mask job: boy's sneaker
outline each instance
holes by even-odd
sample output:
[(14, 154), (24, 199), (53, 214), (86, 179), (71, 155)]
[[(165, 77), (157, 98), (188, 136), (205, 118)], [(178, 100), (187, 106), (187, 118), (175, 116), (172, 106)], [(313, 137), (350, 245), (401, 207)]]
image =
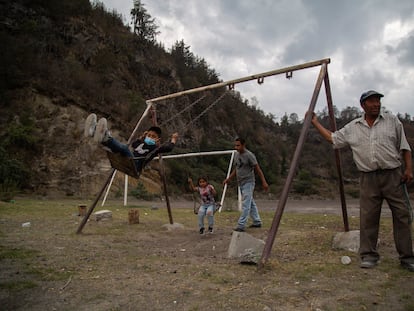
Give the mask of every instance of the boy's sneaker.
[(206, 230), (204, 228), (200, 228), (199, 231), (199, 232), (201, 235), (204, 234), (204, 230)]
[(95, 142), (99, 143), (106, 142), (110, 137), (107, 125), (107, 121), (106, 118), (102, 118), (97, 122), (95, 133), (93, 137)]
[(92, 113), (93, 114), (88, 115), (88, 117), (86, 118), (84, 130), (84, 136), (87, 137), (92, 137), (94, 136), (97, 123), (97, 118), (96, 114)]
[(212, 227), (208, 227), (208, 231), (209, 233), (213, 233), (213, 228)]

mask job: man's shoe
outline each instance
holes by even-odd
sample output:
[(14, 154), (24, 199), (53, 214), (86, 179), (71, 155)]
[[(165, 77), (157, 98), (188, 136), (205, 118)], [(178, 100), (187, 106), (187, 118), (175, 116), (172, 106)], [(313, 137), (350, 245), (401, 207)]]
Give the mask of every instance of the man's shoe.
[(377, 261), (369, 260), (363, 260), (360, 265), (361, 268), (370, 269), (375, 267), (376, 265), (377, 267)]
[(401, 262), (401, 267), (411, 272), (414, 272), (414, 263), (405, 262)]
[(201, 229), (200, 227), (199, 232), (201, 235), (204, 234), (204, 229), (205, 231), (204, 227), (202, 228)]
[(244, 228), (240, 228), (238, 227), (234, 229), (234, 231), (239, 232), (245, 232)]
[(89, 115), (88, 116), (85, 121), (84, 134), (85, 137), (92, 137), (94, 136), (97, 123), (97, 118), (96, 114), (93, 113)]
[(208, 227), (208, 231), (209, 233), (213, 233), (213, 228), (212, 227)]
[(260, 223), (258, 224), (252, 224), (248, 227), (251, 228), (261, 228), (262, 226), (262, 224)]

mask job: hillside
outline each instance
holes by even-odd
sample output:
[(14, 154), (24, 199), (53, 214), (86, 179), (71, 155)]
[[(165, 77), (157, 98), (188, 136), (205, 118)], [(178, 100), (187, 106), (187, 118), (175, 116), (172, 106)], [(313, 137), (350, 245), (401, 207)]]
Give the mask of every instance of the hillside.
[[(126, 141), (146, 107), (145, 100), (180, 91), (219, 82), (219, 75), (201, 58), (193, 54), (182, 40), (168, 51), (158, 43), (136, 35), (122, 23), (122, 18), (114, 12), (110, 13), (98, 2), (91, 5), (88, 0), (38, 1), (17, 0), (12, 2), (0, 1), (1, 22), (0, 29), (1, 54), (0, 61), (0, 180), (1, 192), (19, 190), (30, 195), (91, 197), (97, 192), (110, 169), (105, 153), (89, 139), (83, 137), (83, 121), (91, 111), (108, 118), (113, 135)], [(280, 124), (248, 102), (236, 92), (227, 95), (209, 110), (205, 110), (222, 95), (224, 90), (207, 91), (202, 101), (184, 113), (183, 109), (198, 100), (201, 95), (185, 96), (157, 105), (157, 115), (164, 132), (163, 139), (168, 139), (168, 135), (176, 131), (180, 132), (180, 142), (175, 153), (232, 149), (234, 137), (241, 136), (247, 138), (248, 148), (255, 152), (270, 184), (272, 195), (277, 196), (282, 186), (301, 127), (301, 122), (285, 116)], [(333, 154), (328, 145), (311, 129), (300, 165), (298, 177), (293, 190), (301, 195), (333, 196), (336, 192), (335, 168)], [(185, 194), (187, 176), (205, 174), (218, 185), (224, 179), (229, 159), (223, 156), (185, 160), (165, 161), (172, 194)], [(158, 176), (155, 163), (142, 179), (147, 190), (132, 181), (137, 193), (160, 193)], [(349, 184), (348, 193), (354, 196), (357, 176), (348, 152), (344, 153), (344, 173)], [(112, 195), (119, 195), (122, 190), (122, 177), (120, 173)], [(406, 121), (407, 133), (413, 146), (414, 126)], [(152, 122), (148, 119), (144, 123), (143, 129)], [(326, 159), (321, 159), (321, 154), (326, 155)]]

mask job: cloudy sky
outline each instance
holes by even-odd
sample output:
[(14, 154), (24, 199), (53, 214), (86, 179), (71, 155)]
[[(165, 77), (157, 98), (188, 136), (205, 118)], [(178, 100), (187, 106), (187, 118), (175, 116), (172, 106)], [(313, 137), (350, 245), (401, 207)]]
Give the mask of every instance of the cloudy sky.
[[(377, 90), (385, 95), (381, 103), (393, 113), (408, 113), (414, 118), (414, 0), (311, 0), (172, 0), (141, 0), (148, 12), (154, 19), (160, 33), (157, 38), (168, 50), (177, 41), (184, 40), (194, 54), (204, 59), (219, 75), (221, 80), (226, 81), (255, 74), (326, 58), (332, 59), (328, 69), (334, 105), (340, 110), (348, 106), (359, 106), (359, 98), (362, 92), (369, 89)], [(272, 113), (278, 121), (284, 114), (297, 113), (301, 119), (309, 105), (320, 67), (294, 72), (290, 81), (283, 75), (266, 78), (261, 86), (255, 81), (235, 85), (245, 99), (257, 98), (259, 107), (266, 113)], [(133, 0), (103, 0), (105, 7), (122, 14), (128, 23), (133, 5)], [(316, 108), (318, 112), (327, 107), (323, 87)]]

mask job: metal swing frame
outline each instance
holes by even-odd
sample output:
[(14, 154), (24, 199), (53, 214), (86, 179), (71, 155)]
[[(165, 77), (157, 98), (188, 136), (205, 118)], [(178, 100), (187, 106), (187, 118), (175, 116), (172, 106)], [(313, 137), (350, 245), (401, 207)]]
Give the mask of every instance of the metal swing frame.
[[(235, 85), (241, 83), (253, 80), (257, 80), (258, 84), (263, 84), (264, 78), (285, 73), (287, 79), (293, 78), (293, 72), (318, 66), (321, 67), (309, 106), (308, 111), (313, 113), (322, 85), (324, 83), (331, 128), (332, 132), (336, 130), (336, 123), (334, 114), (328, 70), (329, 58), (293, 66), (287, 67), (228, 81), (187, 90), (147, 100), (147, 106), (131, 135), (128, 141), (128, 145), (137, 132), (140, 125), (151, 109), (157, 102), (178, 97), (189, 94), (213, 89), (226, 87), (230, 90), (234, 89)], [(299, 158), (311, 123), (311, 113), (308, 113), (306, 117), (298, 140), (289, 171), (268, 235), (258, 267), (259, 270), (263, 268), (270, 256), (271, 251), (282, 216), (297, 167)], [(339, 187), (343, 219), (344, 227), (344, 231), (349, 231), (349, 227), (345, 197), (340, 152), (338, 149), (334, 150), (339, 183)], [(111, 173), (95, 200), (87, 212), (76, 233), (81, 233), (82, 229), (110, 181), (116, 170), (113, 168)], [(167, 207), (169, 211), (170, 219), (171, 224), (172, 220), (170, 209), (162, 160), (162, 155), (159, 159), (161, 166), (161, 175), (163, 178), (164, 190), (167, 200)]]
[[(86, 214), (79, 225), (77, 232), (78, 234), (82, 232), (82, 230), (104, 192), (106, 188), (107, 190), (101, 205), (104, 205), (112, 183), (118, 170), (125, 174), (125, 184), (124, 205), (126, 205), (127, 199), (128, 176), (138, 179), (141, 173), (137, 171), (134, 161), (134, 158), (127, 157), (107, 150), (107, 156), (111, 164), (112, 170), (104, 185), (99, 192), (97, 197), (89, 208)], [(148, 100), (146, 108), (134, 129), (128, 140), (127, 145), (130, 145), (145, 117), (146, 117), (150, 111), (152, 114), (153, 125), (157, 127), (157, 120), (155, 107), (156, 105), (152, 100)], [(165, 199), (167, 207), (170, 225), (173, 221), (168, 191), (162, 154), (155, 158), (157, 158), (160, 163), (160, 168), (159, 172), (162, 180)], [(194, 119), (185, 126), (186, 129), (192, 124), (199, 119), (209, 110), (221, 100), (227, 93), (226, 91), (205, 109)], [(205, 95), (202, 96), (188, 107), (185, 107), (180, 113), (180, 114), (204, 99)], [(223, 193), (222, 201), (224, 200), (225, 190)], [(225, 151), (224, 153), (230, 153)]]

